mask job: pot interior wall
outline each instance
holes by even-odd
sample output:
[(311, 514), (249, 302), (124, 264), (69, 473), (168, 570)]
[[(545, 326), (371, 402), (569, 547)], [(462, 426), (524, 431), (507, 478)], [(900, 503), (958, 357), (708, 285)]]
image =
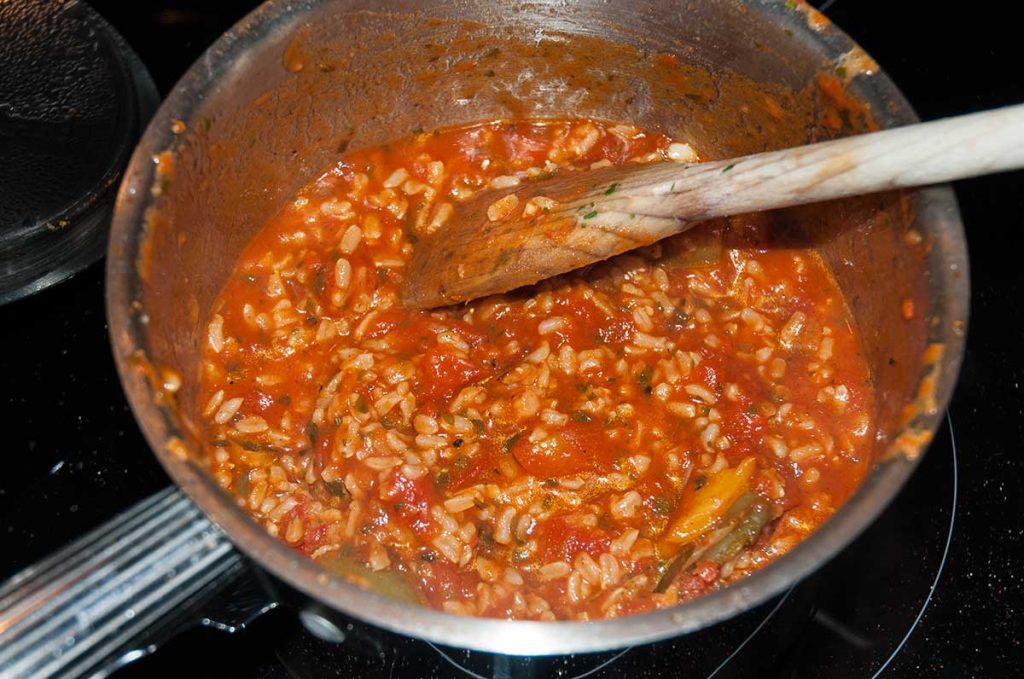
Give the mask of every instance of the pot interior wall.
[[(815, 75), (832, 67), (820, 48), (752, 8), (726, 0), (686, 3), (610, 3), (589, 0), (578, 3), (535, 2), (510, 8), (504, 3), (457, 2), (393, 3), (385, 13), (376, 2), (325, 2), (295, 21), (279, 21), (270, 36), (241, 33), (245, 57), (227, 65), (215, 51), (204, 58), (209, 69), (226, 69), (209, 90), (195, 93), (205, 99), (162, 162), (154, 209), (150, 210), (142, 264), (149, 358), (156, 365), (173, 367), (183, 376), (179, 413), (186, 432), (196, 405), (197, 359), (210, 306), (246, 242), (297, 189), (315, 177), (345, 149), (383, 142), (418, 130), (498, 118), (586, 116), (625, 121), (691, 142), (705, 157), (715, 158), (804, 143), (835, 134), (826, 124), (835, 102), (822, 95)], [(900, 299), (909, 298), (926, 309), (922, 257), (903, 245), (903, 232), (913, 217), (913, 203), (889, 195), (808, 208), (779, 216), (780, 238), (816, 248), (833, 268), (861, 330), (878, 391), (878, 420), (886, 434), (895, 431), (903, 405), (916, 389), (926, 331), (923, 313), (908, 321), (902, 317)], [(884, 123), (886, 101), (872, 101), (872, 109)], [(849, 129), (865, 126), (867, 118), (853, 115)]]

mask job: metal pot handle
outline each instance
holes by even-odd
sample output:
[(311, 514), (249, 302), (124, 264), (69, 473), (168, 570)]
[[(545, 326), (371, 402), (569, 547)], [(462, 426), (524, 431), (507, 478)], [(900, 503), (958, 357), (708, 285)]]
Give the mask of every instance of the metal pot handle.
[(242, 559), (217, 527), (210, 523), (179, 489), (169, 488), (143, 501), (54, 554), (18, 573), (0, 587), (0, 673), (5, 677), (31, 677), (104, 675), (154, 648), (152, 640), (176, 617), (233, 580), (244, 567)]

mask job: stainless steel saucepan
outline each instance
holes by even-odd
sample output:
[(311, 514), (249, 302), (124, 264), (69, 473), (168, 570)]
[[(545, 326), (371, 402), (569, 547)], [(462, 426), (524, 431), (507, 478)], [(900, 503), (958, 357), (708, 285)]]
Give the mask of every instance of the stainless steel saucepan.
[[(460, 617), (386, 598), (333, 576), (264, 531), (209, 477), (196, 445), (198, 361), (207, 312), (247, 241), (296, 190), (318, 175), (342, 151), (441, 126), (498, 118), (585, 116), (626, 121), (692, 142), (705, 156), (722, 157), (803, 143), (876, 125), (884, 127), (914, 122), (916, 116), (894, 85), (846, 35), (802, 2), (775, 0), (500, 2), (493, 0), (274, 0), (260, 7), (217, 41), (178, 83), (156, 115), (134, 154), (119, 194), (107, 261), (108, 314), (113, 346), (123, 385), (148, 442), (181, 491), (167, 491), (0, 588), (0, 665), (15, 676), (104, 669), (135, 633), (212, 588), (240, 565), (242, 552), (261, 570), (302, 594), (301, 613), (329, 630), (333, 616), (349, 616), (400, 633), (458, 647), (510, 654), (562, 654), (609, 649), (676, 636), (716, 623), (765, 601), (812, 572), (850, 542), (885, 508), (918, 464), (951, 394), (962, 354), (968, 301), (967, 257), (960, 219), (950, 188), (939, 188), (839, 202), (787, 212), (778, 218), (789, 239), (816, 248), (831, 266), (858, 324), (877, 396), (875, 468), (855, 495), (822, 528), (788, 554), (741, 582), (667, 610), (605, 621), (541, 623)], [(916, 310), (906, 318), (904, 299)]]

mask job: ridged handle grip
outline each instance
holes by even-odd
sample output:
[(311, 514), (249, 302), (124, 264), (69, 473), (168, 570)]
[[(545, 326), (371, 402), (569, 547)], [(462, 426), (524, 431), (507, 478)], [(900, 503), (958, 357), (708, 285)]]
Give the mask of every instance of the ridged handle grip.
[(167, 489), (145, 500), (42, 561), (23, 570), (0, 587), (0, 676), (6, 678), (104, 675), (125, 660), (125, 655), (158, 625), (165, 624), (170, 615), (231, 580), (243, 566), (241, 557), (217, 528), (177, 489)]

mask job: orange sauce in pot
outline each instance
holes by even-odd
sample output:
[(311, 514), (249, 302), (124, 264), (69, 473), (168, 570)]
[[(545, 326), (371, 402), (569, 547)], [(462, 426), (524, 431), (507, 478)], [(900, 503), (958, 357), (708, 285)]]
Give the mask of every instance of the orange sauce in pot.
[(405, 266), (420, 237), (443, 228), (453, 205), (482, 190), (592, 166), (678, 157), (690, 149), (628, 125), (586, 120), (496, 122), (422, 133), (383, 146), (353, 151), (291, 201), (246, 248), (208, 320), (202, 370), (204, 447), (214, 474), (269, 531), (316, 560), (356, 564), (343, 574), (365, 584), (385, 575), (401, 580), (421, 603), (459, 614), (529, 619), (594, 619), (668, 606), (740, 578), (782, 554), (821, 524), (854, 490), (865, 474), (873, 429), (869, 374), (844, 300), (829, 272), (813, 252), (772, 247), (768, 219), (757, 215), (718, 221), (655, 246), (520, 291), (428, 313), (406, 311), (397, 300)]

